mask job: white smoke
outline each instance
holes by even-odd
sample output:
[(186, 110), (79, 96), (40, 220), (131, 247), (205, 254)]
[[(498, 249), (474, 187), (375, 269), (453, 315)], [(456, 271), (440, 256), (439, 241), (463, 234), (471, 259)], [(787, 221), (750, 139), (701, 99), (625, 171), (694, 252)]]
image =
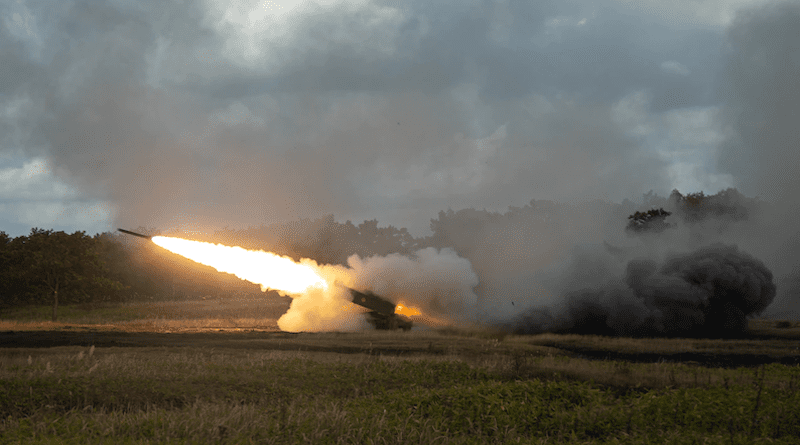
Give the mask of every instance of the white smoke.
[(363, 291), (371, 291), (395, 304), (401, 303), (419, 308), (425, 314), (446, 317), (454, 322), (470, 320), (474, 315), (477, 298), (473, 288), (478, 285), (478, 279), (468, 260), (460, 257), (451, 249), (424, 248), (409, 256), (395, 254), (362, 258), (356, 255), (348, 258), (348, 267), (333, 265), (316, 266), (317, 272), (330, 284), (327, 289), (313, 288), (303, 294), (293, 295), (289, 310), (279, 319), (278, 326), (285, 331), (351, 331), (369, 328), (366, 318), (359, 311), (352, 308), (350, 294), (344, 286)]
[(356, 288), (370, 290), (396, 303), (402, 301), (409, 305), (417, 306), (425, 312), (440, 315), (446, 314), (457, 319), (473, 315), (477, 299), (473, 288), (478, 285), (478, 279), (467, 259), (459, 257), (451, 248), (442, 249), (427, 248), (418, 251), (411, 257), (395, 254), (381, 257), (375, 256), (362, 259), (355, 255), (348, 258), (348, 263), (354, 274), (354, 284)]

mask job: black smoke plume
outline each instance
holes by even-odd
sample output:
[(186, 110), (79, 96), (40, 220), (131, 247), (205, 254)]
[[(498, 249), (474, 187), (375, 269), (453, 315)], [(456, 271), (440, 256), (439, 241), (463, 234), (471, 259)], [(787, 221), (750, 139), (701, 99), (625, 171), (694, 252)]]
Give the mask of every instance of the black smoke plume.
[(604, 285), (572, 292), (565, 296), (566, 305), (559, 310), (544, 308), (534, 308), (520, 316), (508, 326), (517, 333), (536, 333), (545, 331), (608, 335), (649, 336), (663, 335), (676, 336), (729, 337), (742, 335), (746, 329), (748, 316), (760, 313), (769, 306), (777, 293), (772, 273), (761, 261), (731, 245), (715, 244), (690, 253), (670, 255), (660, 264), (651, 259), (635, 259), (628, 262), (623, 278), (610, 281)]

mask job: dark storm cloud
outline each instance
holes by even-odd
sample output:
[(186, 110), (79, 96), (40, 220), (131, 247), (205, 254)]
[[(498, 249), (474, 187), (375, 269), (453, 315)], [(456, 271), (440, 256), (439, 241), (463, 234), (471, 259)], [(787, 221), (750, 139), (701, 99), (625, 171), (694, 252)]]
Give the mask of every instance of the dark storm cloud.
[(35, 64), (30, 61), (23, 44), (10, 35), (6, 27), (0, 27), (0, 60), (4, 60), (0, 68), (0, 94), (4, 99), (17, 93), (28, 85), (33, 78), (38, 78), (41, 74), (40, 70)]
[[(291, 54), (275, 75), (233, 79), (222, 79), (220, 83), (209, 85), (216, 90), (245, 94), (256, 92), (279, 91), (401, 92), (411, 90), (433, 95), (461, 82), (476, 80), (476, 71), (493, 68), (484, 65), (493, 59), (507, 65), (525, 56), (504, 50), (504, 45), (490, 40), (493, 26), (498, 27), (508, 26), (515, 39), (530, 39), (540, 30), (547, 15), (557, 11), (549, 2), (537, 2), (533, 4), (510, 4), (504, 14), (491, 1), (468, 5), (457, 3), (433, 5), (426, 2), (409, 2), (397, 10), (404, 16), (391, 40), (397, 49), (389, 54), (367, 48), (365, 42), (335, 41), (327, 37), (338, 28), (360, 28), (363, 17), (344, 8), (335, 8), (318, 16), (312, 15), (301, 21), (296, 32), (299, 46), (308, 40), (316, 43), (299, 54)], [(497, 73), (514, 83), (531, 83), (526, 72)], [(505, 21), (497, 15), (516, 15), (517, 24)], [(492, 75), (485, 82), (493, 84), (503, 80)], [(505, 51), (500, 58), (491, 55), (498, 51)], [(502, 22), (493, 25), (495, 19)]]
[[(488, 73), (484, 93), (489, 97), (505, 98), (516, 97), (535, 91), (550, 93), (559, 91), (579, 94), (591, 100), (606, 103), (615, 101), (628, 92), (643, 89), (650, 89), (654, 97), (652, 110), (659, 111), (673, 108), (710, 104), (713, 97), (706, 92), (711, 86), (715, 72), (714, 67), (722, 41), (717, 33), (701, 30), (679, 33), (664, 24), (627, 14), (612, 5), (585, 10), (586, 23), (580, 24), (580, 16), (550, 18), (544, 28), (523, 39), (479, 55), (482, 59), (480, 64)], [(691, 66), (692, 76), (677, 75), (663, 71), (662, 62), (680, 59)]]
[[(629, 91), (645, 88), (654, 90), (654, 109), (659, 111), (678, 107), (709, 104), (712, 98), (709, 90), (714, 79), (722, 40), (720, 34), (706, 29), (677, 33), (673, 28), (628, 14), (612, 4), (597, 8), (574, 2), (534, 2), (529, 4), (482, 2), (477, 4), (450, 6), (408, 3), (402, 10), (406, 15), (394, 39), (398, 52), (389, 54), (366, 50), (359, 45), (330, 41), (288, 58), (278, 74), (266, 76), (251, 75), (238, 78), (234, 75), (204, 85), (216, 94), (236, 96), (274, 91), (406, 91), (410, 89), (427, 93), (435, 93), (462, 82), (479, 83), (482, 100), (492, 104), (525, 96), (533, 92), (549, 95), (566, 92), (606, 103), (613, 102)], [(356, 27), (357, 23), (347, 10), (339, 9), (325, 14), (325, 18), (310, 18), (299, 25), (302, 40), (323, 40), (327, 22)], [(691, 66), (691, 76), (665, 72), (661, 66), (663, 62), (678, 59)]]
[[(27, 103), (13, 104), (44, 88), (47, 76), (43, 69), (30, 59), (24, 46), (11, 35), (6, 27), (0, 25), (0, 110), (4, 104), (14, 108), (19, 107), (18, 115), (8, 118), (0, 111), (0, 147), (6, 147), (14, 154), (19, 155), (19, 146), (31, 140), (36, 120), (33, 108)], [(4, 153), (0, 148), (0, 160)], [(31, 152), (36, 149), (31, 146)]]
[[(301, 16), (287, 43), (257, 42), (263, 54), (248, 62), (225, 50), (236, 37), (235, 27), (220, 31), (199, 4), (168, 5), (150, 9), (78, 2), (43, 15), (41, 28), (51, 46), (44, 50), (49, 79), (37, 98), (49, 104), (39, 124), (59, 173), (91, 194), (110, 197), (118, 206), (121, 224), (176, 224), (176, 215), (210, 224), (246, 224), (327, 213), (355, 219), (386, 215), (393, 223), (423, 230), (430, 215), (447, 206), (486, 206), (499, 209), (518, 199), (525, 203), (533, 195), (574, 198), (589, 190), (605, 197), (667, 187), (663, 163), (648, 154), (613, 119), (611, 106), (626, 90), (639, 88), (660, 62), (625, 53), (632, 37), (624, 34), (602, 37), (610, 11), (591, 17), (591, 7), (558, 3), (485, 3), (448, 8), (419, 3), (384, 17), (367, 9), (357, 14), (342, 6)], [(340, 32), (371, 36), (377, 31), (364, 24), (363, 16), (388, 21), (382, 45), (370, 46), (354, 39), (330, 40), (326, 36)], [(585, 12), (588, 32), (577, 30)]]
[(212, 8), (198, 2), (139, 7), (135, 4), (60, 2), (56, 9), (42, 3), (31, 5), (45, 43), (40, 65), (27, 60), (47, 75), (32, 99), (44, 105), (39, 127), (60, 174), (93, 195), (110, 197), (131, 220), (139, 218), (157, 225), (171, 209), (201, 218), (206, 211), (237, 225), (257, 223), (268, 214), (277, 219), (333, 213), (342, 218), (386, 217), (419, 233), (426, 228), (428, 218), (442, 208), (475, 206), (496, 209), (535, 198), (571, 199), (632, 197), (650, 189), (668, 190), (667, 164), (615, 117), (614, 105), (630, 93), (646, 89), (652, 98), (649, 111), (701, 104), (712, 63), (708, 56), (721, 36), (701, 29), (678, 33), (668, 25), (647, 20), (615, 3), (515, 2), (442, 3), (412, 2), (400, 8), (379, 4), (309, 8), (274, 38), (267, 34), (276, 24), (221, 23), (223, 3)]

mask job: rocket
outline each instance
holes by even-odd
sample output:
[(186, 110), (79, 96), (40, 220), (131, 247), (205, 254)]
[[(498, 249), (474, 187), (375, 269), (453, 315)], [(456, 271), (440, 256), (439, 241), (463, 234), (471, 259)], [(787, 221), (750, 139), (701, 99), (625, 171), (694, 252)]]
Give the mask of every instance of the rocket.
[(120, 228), (116, 229), (122, 233), (139, 237), (144, 238), (150, 240), (152, 239), (152, 236), (149, 236), (141, 234), (131, 231)]

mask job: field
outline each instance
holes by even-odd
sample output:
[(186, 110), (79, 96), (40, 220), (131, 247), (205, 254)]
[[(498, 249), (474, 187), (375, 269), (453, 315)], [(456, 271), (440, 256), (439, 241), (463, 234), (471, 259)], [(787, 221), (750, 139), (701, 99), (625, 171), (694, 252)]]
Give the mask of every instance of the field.
[(800, 443), (800, 352), (796, 325), (762, 320), (751, 322), (751, 337), (733, 340), (689, 339), (633, 339), (559, 335), (514, 336), (486, 329), (415, 329), (410, 332), (304, 333), (294, 334), (279, 332), (274, 321), (286, 309), (283, 301), (223, 301), (166, 302), (102, 307), (65, 307), (59, 323), (47, 322), (48, 308), (32, 308), (3, 312), (0, 324), (0, 443), (599, 443)]

